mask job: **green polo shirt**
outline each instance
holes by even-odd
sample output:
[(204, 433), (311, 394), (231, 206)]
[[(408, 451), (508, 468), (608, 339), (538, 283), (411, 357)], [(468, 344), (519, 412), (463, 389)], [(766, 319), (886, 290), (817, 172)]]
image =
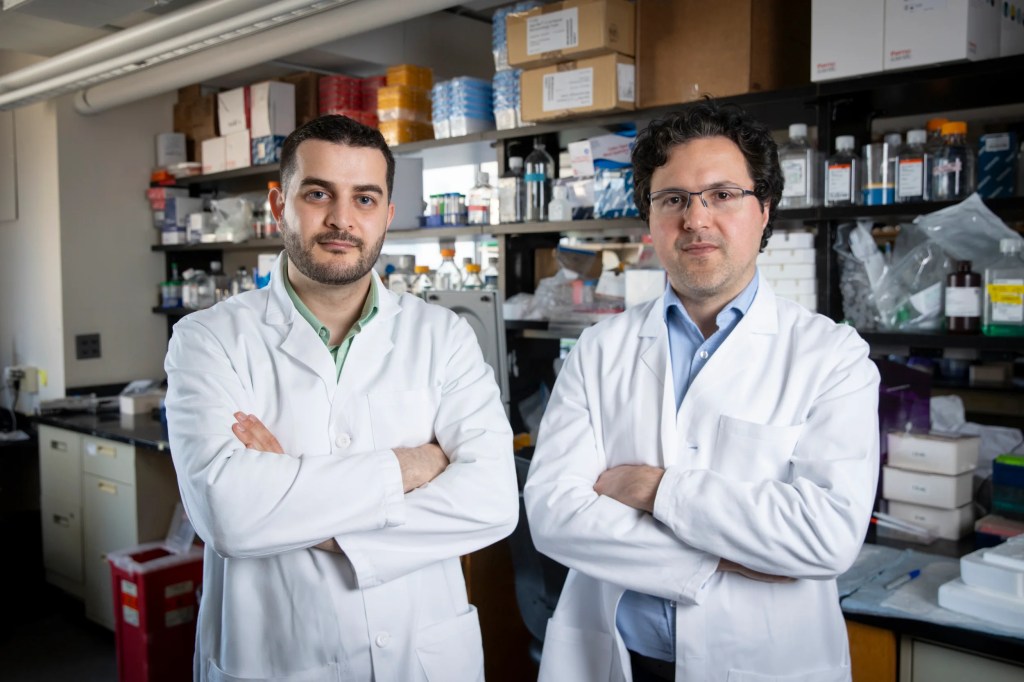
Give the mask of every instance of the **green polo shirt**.
[(378, 295), (373, 282), (370, 283), (370, 290), (365, 301), (360, 318), (348, 331), (341, 343), (333, 346), (329, 345), (331, 331), (319, 321), (299, 297), (294, 290), (287, 275), (288, 262), (285, 262), (283, 273), (283, 279), (287, 293), (301, 316), (311, 325), (331, 354), (336, 366), (336, 378), (340, 378), (341, 371), (354, 338), (362, 329), (376, 314), (378, 310)]

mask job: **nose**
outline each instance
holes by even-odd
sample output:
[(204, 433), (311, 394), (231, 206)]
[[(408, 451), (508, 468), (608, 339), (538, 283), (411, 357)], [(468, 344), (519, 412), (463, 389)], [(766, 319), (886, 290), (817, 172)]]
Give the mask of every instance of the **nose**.
[(694, 230), (707, 227), (710, 217), (710, 212), (703, 200), (702, 194), (696, 193), (688, 195), (688, 202), (683, 212), (683, 228), (689, 230)]
[(327, 211), (326, 211), (324, 220), (326, 226), (332, 229), (341, 230), (351, 227), (345, 206), (345, 202), (336, 199), (331, 202)]

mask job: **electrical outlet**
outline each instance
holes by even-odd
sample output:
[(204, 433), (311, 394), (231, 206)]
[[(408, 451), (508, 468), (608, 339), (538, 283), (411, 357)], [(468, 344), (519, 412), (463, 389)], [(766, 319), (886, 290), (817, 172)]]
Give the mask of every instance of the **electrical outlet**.
[(100, 334), (96, 334), (84, 334), (75, 336), (76, 352), (76, 359), (79, 360), (101, 358)]
[(37, 393), (39, 386), (39, 373), (37, 368), (29, 366), (9, 366), (4, 369), (3, 374), (3, 382), (5, 386), (16, 387), (20, 393)]

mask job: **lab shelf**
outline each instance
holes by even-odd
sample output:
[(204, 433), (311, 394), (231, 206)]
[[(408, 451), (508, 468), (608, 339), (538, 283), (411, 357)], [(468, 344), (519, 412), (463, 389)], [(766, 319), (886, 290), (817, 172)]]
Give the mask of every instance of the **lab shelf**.
[(151, 245), (151, 250), (158, 252), (177, 252), (232, 251), (277, 250), (283, 248), (283, 241), (279, 238), (267, 238), (263, 239), (255, 239), (240, 243), (224, 242), (178, 245), (165, 245), (161, 244)]
[(974, 349), (999, 352), (1024, 352), (1024, 337), (1005, 337), (978, 335), (955, 335), (938, 332), (930, 333), (923, 332), (913, 333), (885, 332), (871, 332), (863, 331), (859, 334), (874, 348), (883, 348), (896, 347), (900, 348), (943, 349), (951, 348), (962, 349)]

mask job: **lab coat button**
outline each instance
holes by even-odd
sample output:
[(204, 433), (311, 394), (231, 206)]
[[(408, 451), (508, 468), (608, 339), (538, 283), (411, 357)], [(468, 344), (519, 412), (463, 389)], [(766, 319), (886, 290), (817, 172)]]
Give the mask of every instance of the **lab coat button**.
[(350, 435), (346, 433), (342, 433), (337, 436), (335, 442), (336, 445), (341, 448), (347, 448), (351, 444), (352, 440)]
[(699, 354), (699, 357), (704, 360), (706, 360), (709, 356), (708, 352), (705, 350), (701, 350)]
[(390, 642), (390, 635), (386, 632), (382, 632), (375, 637), (375, 643), (377, 646), (382, 648), (387, 647)]

